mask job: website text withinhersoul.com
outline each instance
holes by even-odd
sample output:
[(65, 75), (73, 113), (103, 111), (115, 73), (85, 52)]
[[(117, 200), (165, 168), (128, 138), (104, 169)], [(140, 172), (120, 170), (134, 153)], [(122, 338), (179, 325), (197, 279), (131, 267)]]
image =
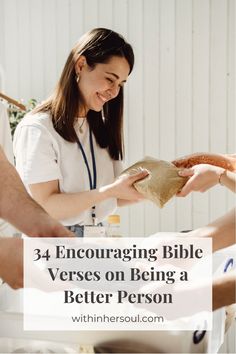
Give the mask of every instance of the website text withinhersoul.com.
[(143, 316), (139, 314), (135, 315), (125, 315), (127, 316), (121, 315), (98, 315), (94, 314), (92, 315), (84, 314), (80, 314), (82, 315), (75, 316), (71, 316), (72, 322), (75, 323), (131, 323), (129, 322), (138, 323), (163, 323), (165, 320), (163, 316), (156, 316), (158, 315), (153, 316), (149, 315), (150, 316)]

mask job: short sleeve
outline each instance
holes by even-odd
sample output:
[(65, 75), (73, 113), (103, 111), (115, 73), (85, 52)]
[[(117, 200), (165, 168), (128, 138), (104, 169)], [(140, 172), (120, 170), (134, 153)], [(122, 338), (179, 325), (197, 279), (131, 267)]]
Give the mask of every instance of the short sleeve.
[(61, 179), (61, 173), (58, 162), (58, 157), (59, 151), (56, 147), (54, 139), (44, 126), (36, 125), (25, 125), (17, 127), (13, 143), (14, 154), (16, 159), (16, 168), (23, 181), (26, 185)]
[(113, 164), (114, 168), (114, 177), (117, 178), (122, 172), (124, 170), (123, 163), (121, 160), (114, 160)]

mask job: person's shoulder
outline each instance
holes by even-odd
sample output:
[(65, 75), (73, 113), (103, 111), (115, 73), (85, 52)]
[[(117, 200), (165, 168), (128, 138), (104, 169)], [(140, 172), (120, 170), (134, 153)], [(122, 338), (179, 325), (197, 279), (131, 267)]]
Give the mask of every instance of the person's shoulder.
[(19, 124), (20, 127), (26, 126), (43, 127), (50, 130), (53, 126), (51, 117), (50, 113), (46, 112), (37, 112), (31, 111), (33, 112), (28, 112), (24, 117)]
[(51, 115), (47, 112), (36, 112), (32, 111), (27, 113), (26, 114), (20, 123), (22, 124), (20, 125), (29, 125), (40, 124), (44, 125), (50, 122), (51, 120)]

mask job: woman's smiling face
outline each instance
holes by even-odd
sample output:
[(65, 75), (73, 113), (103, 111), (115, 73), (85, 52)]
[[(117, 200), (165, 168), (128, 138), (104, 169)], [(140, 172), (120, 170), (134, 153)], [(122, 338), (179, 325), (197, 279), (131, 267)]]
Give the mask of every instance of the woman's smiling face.
[(77, 62), (75, 67), (76, 71), (80, 78), (79, 79), (78, 85), (83, 102), (83, 107), (79, 107), (79, 116), (86, 116), (89, 110), (101, 111), (104, 104), (108, 101), (116, 97), (119, 93), (121, 86), (123, 86), (127, 79), (130, 71), (130, 67), (127, 61), (124, 57), (115, 56), (111, 57), (109, 61), (105, 63), (97, 63), (93, 69), (88, 65), (84, 56), (81, 56)]

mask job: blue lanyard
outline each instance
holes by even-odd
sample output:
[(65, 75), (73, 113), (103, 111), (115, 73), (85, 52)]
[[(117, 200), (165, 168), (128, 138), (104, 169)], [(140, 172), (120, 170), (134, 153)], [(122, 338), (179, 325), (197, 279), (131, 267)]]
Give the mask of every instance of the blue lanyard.
[[(92, 135), (91, 129), (89, 127), (89, 133), (90, 149), (92, 158), (93, 178), (92, 180), (92, 176), (91, 171), (89, 165), (88, 160), (83, 147), (78, 138), (77, 143), (82, 154), (87, 170), (89, 179), (90, 189), (91, 190), (96, 189), (97, 183), (97, 176), (96, 163), (94, 149)], [(96, 220), (95, 206), (93, 206), (92, 209), (92, 216), (94, 224), (96, 224), (95, 218)]]

